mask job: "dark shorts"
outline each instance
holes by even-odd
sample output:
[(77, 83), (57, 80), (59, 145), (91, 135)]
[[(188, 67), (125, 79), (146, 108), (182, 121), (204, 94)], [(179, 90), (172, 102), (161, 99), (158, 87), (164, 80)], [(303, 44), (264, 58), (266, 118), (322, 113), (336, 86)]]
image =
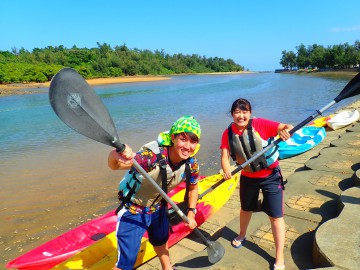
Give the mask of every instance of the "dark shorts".
[(240, 196), (241, 206), (242, 210), (247, 211), (258, 211), (258, 202), (259, 192), (261, 188), (263, 196), (263, 201), (261, 206), (262, 210), (269, 216), (275, 218), (283, 217), (283, 192), (284, 188), (283, 181), (280, 168), (278, 167), (273, 170), (273, 171), (268, 177), (264, 178), (252, 178), (242, 175), (240, 179)]
[(118, 260), (116, 264), (117, 267), (124, 270), (132, 270), (136, 261), (142, 238), (147, 230), (149, 241), (153, 246), (160, 246), (165, 244), (169, 237), (169, 221), (167, 215), (167, 207), (163, 207), (151, 214), (132, 214), (127, 209), (123, 208), (119, 211), (116, 231), (118, 246)]

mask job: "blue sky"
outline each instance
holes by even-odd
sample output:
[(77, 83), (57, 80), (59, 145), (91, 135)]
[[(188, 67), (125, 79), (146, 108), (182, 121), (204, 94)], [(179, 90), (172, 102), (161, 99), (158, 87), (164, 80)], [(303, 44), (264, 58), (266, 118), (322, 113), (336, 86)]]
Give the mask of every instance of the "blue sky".
[(99, 1), (91, 0), (0, 0), (0, 50), (9, 52), (13, 48), (24, 48), (30, 51), (35, 48), (63, 45), (69, 49), (74, 45), (80, 48), (90, 48), (97, 47), (97, 41), (101, 44), (106, 43), (113, 47), (125, 44), (129, 48), (148, 49), (153, 51), (162, 49), (167, 53), (197, 54), (201, 56), (229, 58), (248, 69), (255, 71), (273, 70), (281, 67), (279, 63), (283, 50), (296, 52), (295, 47), (302, 43), (307, 46), (315, 43), (326, 47), (347, 42), (351, 45), (360, 38), (360, 0), (304, 0), (300, 1), (240, 0), (223, 1), (203, 0), (183, 0), (177, 1), (165, 0), (103, 0)]

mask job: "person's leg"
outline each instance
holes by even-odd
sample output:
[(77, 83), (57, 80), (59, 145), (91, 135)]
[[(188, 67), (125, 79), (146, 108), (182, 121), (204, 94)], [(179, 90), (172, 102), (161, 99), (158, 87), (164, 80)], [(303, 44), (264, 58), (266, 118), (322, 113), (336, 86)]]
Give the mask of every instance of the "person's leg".
[(275, 264), (274, 269), (284, 269), (284, 256), (285, 234), (285, 222), (283, 216), (283, 188), (281, 172), (279, 168), (276, 168), (272, 174), (261, 182), (261, 186), (263, 194), (263, 208), (264, 212), (268, 215), (270, 220), (272, 231), (275, 244), (276, 252)]
[(150, 243), (152, 244), (157, 255), (159, 259), (163, 270), (172, 270), (172, 268), (169, 256), (169, 251), (167, 243), (169, 236), (169, 221), (167, 215), (167, 207), (162, 207), (156, 212), (151, 215), (152, 220), (150, 225), (148, 229), (148, 234)]
[(245, 238), (248, 226), (250, 222), (252, 215), (252, 211), (248, 211), (240, 210), (240, 232), (239, 237), (244, 238)]
[(131, 270), (136, 262), (138, 251), (140, 247), (141, 238), (146, 230), (147, 224), (150, 220), (146, 215), (138, 214), (134, 214), (130, 213), (127, 209), (124, 208), (118, 212), (118, 220), (116, 230), (117, 239), (118, 247), (118, 260), (115, 265), (114, 269)]
[(283, 217), (277, 218), (275, 218), (269, 217), (271, 223), (272, 231), (275, 243), (276, 253), (275, 266), (280, 267), (284, 265), (284, 255), (285, 235), (285, 222)]
[(241, 204), (240, 217), (240, 232), (238, 236), (232, 241), (232, 245), (237, 248), (241, 247), (242, 243), (246, 236), (247, 229), (251, 219), (252, 213), (256, 208), (259, 194), (259, 188), (256, 179), (252, 179), (245, 176), (241, 176), (240, 183), (240, 200)]
[(153, 246), (156, 253), (159, 259), (163, 270), (171, 270), (173, 269), (171, 265), (169, 254), (169, 251), (167, 243), (166, 244), (159, 246)]
[(235, 238), (234, 238), (232, 242), (232, 246), (238, 248), (242, 246), (242, 243), (243, 241), (246, 237), (246, 232), (251, 219), (252, 213), (253, 212), (249, 211), (240, 210), (240, 231), (239, 235)]

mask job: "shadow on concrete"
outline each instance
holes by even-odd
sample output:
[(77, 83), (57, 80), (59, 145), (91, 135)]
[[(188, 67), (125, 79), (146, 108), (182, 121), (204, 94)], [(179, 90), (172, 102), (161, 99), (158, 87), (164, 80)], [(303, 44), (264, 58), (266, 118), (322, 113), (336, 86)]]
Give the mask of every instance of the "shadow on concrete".
[[(326, 202), (322, 204), (320, 208), (309, 209), (311, 210), (308, 212), (315, 214), (320, 215), (322, 219), (321, 220), (319, 223), (321, 224), (330, 219), (336, 218), (338, 215), (338, 206), (339, 206), (338, 202), (338, 198)], [(332, 193), (327, 191), (322, 190), (318, 190), (319, 193)]]
[(341, 198), (341, 200), (343, 204), (347, 204), (360, 205), (360, 198), (353, 197), (346, 195), (342, 195)]
[[(195, 232), (191, 232), (187, 237), (187, 238), (192, 240), (193, 241), (197, 243), (203, 244), (202, 238), (201, 240), (200, 238)], [(210, 234), (207, 232), (199, 228), (199, 230), (206, 238), (212, 241), (217, 239), (216, 234), (214, 234), (211, 238), (211, 240), (210, 238)]]
[(360, 169), (360, 162), (358, 163), (356, 163), (351, 166), (351, 169), (355, 172)]
[[(250, 241), (250, 235), (248, 235), (247, 240), (244, 244), (242, 248), (245, 248), (256, 254), (260, 256), (269, 263), (270, 266), (272, 266), (274, 262), (274, 257), (272, 256), (258, 245)], [(224, 227), (222, 231), (222, 237), (228, 241), (230, 246), (231, 241), (236, 237), (238, 236), (238, 233), (234, 231), (227, 227)]]
[(347, 178), (346, 178), (339, 182), (339, 188), (343, 191), (353, 186), (354, 185), (354, 181), (352, 176), (351, 176)]
[(298, 269), (311, 269), (313, 266), (311, 262), (312, 262), (312, 252), (311, 248), (308, 248), (312, 246), (314, 240), (315, 232), (316, 231), (310, 231), (312, 232), (305, 233), (299, 236), (293, 243), (291, 247), (291, 254), (292, 258)]
[(208, 256), (200, 256), (196, 257), (184, 262), (178, 263), (175, 264), (176, 267), (195, 268), (202, 268), (206, 269), (212, 266), (208, 259)]

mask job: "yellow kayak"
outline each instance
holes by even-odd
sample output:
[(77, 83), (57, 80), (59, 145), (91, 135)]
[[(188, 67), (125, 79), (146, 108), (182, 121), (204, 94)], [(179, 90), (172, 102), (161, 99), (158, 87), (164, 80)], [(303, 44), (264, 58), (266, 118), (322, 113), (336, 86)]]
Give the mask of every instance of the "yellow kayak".
[(326, 116), (315, 119), (315, 120), (308, 124), (308, 126), (323, 127), (324, 127), (328, 124), (326, 123), (335, 115), (328, 115), (330, 116)]
[[(117, 259), (117, 244), (116, 233), (112, 232), (106, 236), (85, 249), (51, 269), (63, 270), (76, 269), (98, 269), (100, 270), (113, 269)], [(230, 197), (233, 193), (239, 181), (239, 174), (237, 174), (230, 179), (213, 189), (212, 186), (223, 179), (221, 174), (217, 174), (201, 179), (198, 184), (200, 198), (198, 201), (196, 219), (198, 226), (202, 224), (228, 201)], [(142, 264), (156, 256), (153, 246), (149, 243), (146, 232), (141, 241), (141, 245), (134, 268)], [(170, 248), (171, 247), (192, 232), (189, 228), (184, 225), (184, 221), (172, 226), (168, 243)], [(182, 202), (184, 197), (185, 189), (185, 184), (168, 194), (174, 202)], [(205, 192), (205, 196), (200, 196)]]

